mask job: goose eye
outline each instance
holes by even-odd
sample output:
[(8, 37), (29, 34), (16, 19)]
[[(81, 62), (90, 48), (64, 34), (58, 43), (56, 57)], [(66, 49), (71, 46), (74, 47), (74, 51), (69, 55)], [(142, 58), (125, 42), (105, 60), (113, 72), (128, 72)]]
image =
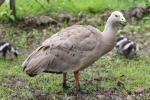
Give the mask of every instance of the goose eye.
[(115, 17), (120, 17), (117, 15), (115, 15)]

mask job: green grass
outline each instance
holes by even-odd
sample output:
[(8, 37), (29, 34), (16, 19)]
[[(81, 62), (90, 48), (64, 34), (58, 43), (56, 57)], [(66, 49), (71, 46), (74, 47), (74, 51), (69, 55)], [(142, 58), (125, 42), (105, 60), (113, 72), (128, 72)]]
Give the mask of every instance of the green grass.
[[(149, 72), (150, 74), (149, 66), (150, 68), (149, 64), (150, 65), (149, 59), (150, 59), (149, 57), (141, 57), (133, 59), (125, 59), (121, 57), (117, 57), (117, 59), (112, 59), (112, 60), (109, 64), (110, 66), (106, 69), (105, 70), (106, 72), (111, 73), (114, 77), (118, 78), (123, 75), (123, 77), (124, 75), (126, 79), (125, 81), (125, 85), (126, 89), (127, 89), (131, 90), (136, 88), (139, 87), (148, 87), (150, 85), (149, 80), (150, 82)], [(114, 84), (115, 85), (117, 83), (114, 83)], [(116, 81), (112, 81), (114, 82)]]
[[(145, 88), (149, 87), (150, 76), (149, 75), (150, 71), (149, 67), (150, 67), (149, 57), (138, 57), (131, 60), (127, 59), (122, 58), (124, 57), (119, 56), (109, 57), (110, 56), (105, 56), (100, 59), (92, 66), (85, 70), (81, 72), (81, 86), (82, 90), (86, 91), (86, 93), (92, 93), (96, 92), (97, 88), (102, 89), (106, 89), (110, 87), (113, 87), (122, 88), (116, 84), (120, 78), (120, 76), (124, 75), (125, 79), (123, 82), (125, 89), (128, 90), (132, 91), (137, 88), (140, 87), (145, 87)], [(75, 92), (74, 81), (72, 73), (69, 72), (69, 80), (68, 84), (72, 87), (71, 88), (65, 91), (63, 91), (62, 86), (62, 75), (53, 74), (49, 74), (43, 73), (33, 78), (29, 77), (24, 72), (23, 74), (21, 65), (22, 61), (21, 59), (11, 60), (6, 60), (0, 59), (0, 64), (1, 62), (0, 69), (1, 67), (0, 74), (0, 97), (4, 99), (7, 98), (35, 98), (35, 92), (33, 91), (40, 90), (41, 93), (46, 94), (50, 96), (58, 94), (63, 94), (67, 93), (70, 94), (74, 94)], [(94, 79), (96, 78), (102, 78), (102, 80), (100, 81), (95, 81)], [(18, 85), (17, 86), (17, 81), (22, 82)]]
[[(111, 0), (77, 0), (50, 0), (49, 4), (46, 0), (41, 0), (38, 2), (35, 1), (37, 0), (21, 0), (23, 1), (16, 0), (17, 11), (17, 15), (20, 17), (25, 16), (31, 16), (44, 14), (48, 14), (52, 12), (59, 12), (64, 11), (76, 13), (76, 14), (84, 12), (91, 13), (98, 13), (104, 10), (104, 9), (121, 10), (125, 10), (129, 8), (129, 7), (140, 6), (144, 6), (149, 4), (149, 1), (145, 0)], [(10, 16), (9, 6), (8, 3), (10, 2), (5, 2), (5, 4), (1, 6), (0, 10), (0, 17), (5, 16), (4, 18)]]

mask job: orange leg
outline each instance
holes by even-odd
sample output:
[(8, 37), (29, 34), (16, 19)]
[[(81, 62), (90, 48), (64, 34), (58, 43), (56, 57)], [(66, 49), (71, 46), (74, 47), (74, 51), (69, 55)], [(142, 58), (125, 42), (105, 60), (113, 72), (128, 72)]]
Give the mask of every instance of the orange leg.
[(75, 71), (77, 72), (74, 72), (75, 81), (77, 90), (80, 90), (80, 86), (79, 77), (79, 71)]
[(66, 88), (67, 86), (67, 82), (66, 84), (67, 78), (67, 73), (63, 73), (63, 87)]

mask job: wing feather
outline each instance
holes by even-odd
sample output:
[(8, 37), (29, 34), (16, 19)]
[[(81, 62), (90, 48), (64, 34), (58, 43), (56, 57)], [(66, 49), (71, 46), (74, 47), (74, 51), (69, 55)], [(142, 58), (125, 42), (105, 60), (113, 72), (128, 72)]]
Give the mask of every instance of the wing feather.
[[(100, 43), (96, 41), (100, 41), (101, 39), (100, 31), (99, 31), (95, 28), (90, 26), (86, 26), (76, 25), (67, 28), (55, 34), (54, 35), (43, 42), (41, 47), (40, 47), (31, 54), (25, 61), (24, 65), (28, 66), (28, 68), (31, 68), (29, 72), (34, 72), (32, 71), (38, 72), (38, 70), (49, 72), (65, 72), (69, 70), (74, 70), (72, 71), (78, 70), (83, 68), (80, 67), (86, 67), (83, 65), (88, 65), (85, 63), (90, 63), (94, 62), (90, 60), (94, 58), (98, 58), (93, 55), (98, 55), (96, 51), (97, 48), (100, 47)], [(88, 62), (85, 61), (87, 60)]]

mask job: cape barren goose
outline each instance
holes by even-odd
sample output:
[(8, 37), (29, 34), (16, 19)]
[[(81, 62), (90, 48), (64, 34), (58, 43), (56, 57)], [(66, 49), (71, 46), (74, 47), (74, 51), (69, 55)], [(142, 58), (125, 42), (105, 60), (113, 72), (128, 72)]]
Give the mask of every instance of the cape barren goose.
[(43, 42), (41, 46), (40, 46), (28, 56), (28, 58), (24, 61), (23, 66), (23, 70), (30, 76), (34, 76), (40, 73), (41, 72), (62, 73), (63, 75), (63, 86), (66, 86), (66, 76), (68, 71), (72, 71), (74, 74), (77, 89), (79, 90), (80, 89), (79, 76), (79, 71), (80, 71), (94, 63), (97, 59), (107, 53), (111, 50), (112, 50), (115, 44), (115, 40), (116, 26), (118, 22), (122, 23), (123, 25), (126, 21), (126, 20), (121, 12), (117, 11), (114, 11), (110, 16), (107, 21), (103, 32), (101, 32), (97, 29), (91, 26), (78, 25), (74, 25), (70, 27), (68, 27), (55, 34)]

